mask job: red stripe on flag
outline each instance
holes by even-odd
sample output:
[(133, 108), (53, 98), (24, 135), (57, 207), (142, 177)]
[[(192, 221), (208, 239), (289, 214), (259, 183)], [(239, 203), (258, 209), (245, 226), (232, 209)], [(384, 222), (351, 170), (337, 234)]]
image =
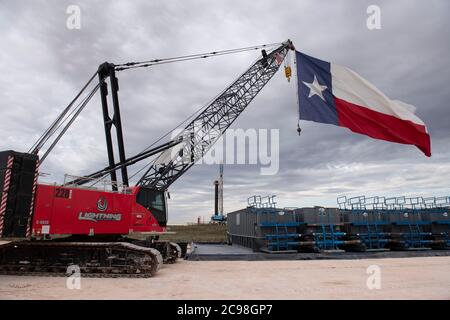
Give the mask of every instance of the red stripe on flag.
[(338, 116), (338, 125), (349, 129), (354, 132), (367, 135), (373, 138), (405, 144), (411, 144), (416, 146), (427, 156), (431, 156), (431, 146), (430, 137), (423, 125), (416, 124), (410, 121), (397, 118), (393, 116), (374, 111), (365, 107), (354, 104), (338, 98), (334, 97), (336, 107)]

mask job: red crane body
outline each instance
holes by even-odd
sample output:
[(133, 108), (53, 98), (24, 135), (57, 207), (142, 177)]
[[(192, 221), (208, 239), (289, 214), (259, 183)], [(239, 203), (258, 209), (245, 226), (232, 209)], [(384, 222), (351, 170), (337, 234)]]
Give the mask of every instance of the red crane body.
[[(161, 226), (151, 211), (136, 201), (140, 187), (127, 188), (125, 192), (118, 192), (66, 187), (51, 185), (39, 184), (37, 188), (35, 208), (32, 225), (32, 234), (38, 237), (46, 235), (87, 235), (91, 236), (105, 234), (126, 235), (134, 232), (145, 233), (162, 233), (166, 231), (166, 226)], [(161, 201), (157, 205), (164, 209), (165, 201), (159, 197)]]

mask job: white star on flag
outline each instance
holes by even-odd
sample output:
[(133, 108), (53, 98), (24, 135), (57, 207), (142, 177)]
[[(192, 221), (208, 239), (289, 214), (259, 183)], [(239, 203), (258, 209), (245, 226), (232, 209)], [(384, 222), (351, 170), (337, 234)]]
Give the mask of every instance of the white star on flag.
[(309, 93), (308, 98), (310, 98), (314, 95), (318, 95), (321, 99), (325, 101), (322, 92), (327, 89), (327, 86), (323, 85), (320, 85), (316, 77), (316, 75), (314, 75), (314, 79), (312, 83), (308, 83), (304, 81), (303, 82), (306, 86), (310, 88), (310, 92)]

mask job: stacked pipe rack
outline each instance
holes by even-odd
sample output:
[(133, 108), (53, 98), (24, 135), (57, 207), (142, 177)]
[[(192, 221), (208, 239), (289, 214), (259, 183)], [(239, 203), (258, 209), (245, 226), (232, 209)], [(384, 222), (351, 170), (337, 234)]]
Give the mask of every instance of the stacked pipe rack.
[(374, 196), (370, 197), (362, 196), (348, 198), (344, 196), (337, 199), (348, 237), (359, 240), (359, 244), (347, 249), (362, 250), (381, 250), (386, 249), (397, 250), (420, 249), (450, 249), (449, 235), (450, 223), (449, 215), (450, 207), (450, 197), (446, 196), (440, 197), (390, 197)]
[(275, 195), (269, 195), (264, 197), (258, 196), (251, 196), (247, 201), (249, 211), (254, 213), (258, 218), (258, 223), (256, 227), (260, 232), (263, 239), (263, 242), (259, 250), (270, 253), (281, 252), (297, 252), (299, 245), (299, 235), (296, 229), (299, 227), (300, 223), (296, 221), (294, 212), (288, 208), (280, 209), (282, 210), (276, 208)]
[(450, 249), (450, 197), (403, 197), (360, 196), (348, 198), (344, 196), (337, 199), (338, 208), (313, 207), (295, 208), (276, 208), (275, 196), (254, 196), (247, 199), (247, 208), (229, 213), (228, 230), (228, 243), (249, 247), (256, 251), (271, 253), (313, 252), (332, 251), (360, 251)]
[(298, 230), (300, 237), (300, 251), (312, 251), (314, 252), (335, 250), (342, 250), (344, 245), (348, 242), (345, 238), (346, 234), (343, 228), (343, 224), (341, 221), (339, 212), (337, 208), (329, 208), (319, 207), (314, 207), (298, 208), (294, 210), (297, 220), (300, 224)]
[(344, 224), (340, 220), (339, 210), (335, 208), (314, 207), (310, 208), (276, 208), (275, 195), (263, 197), (259, 196), (253, 196), (247, 199), (248, 208), (229, 213), (228, 230), (228, 243), (242, 245), (251, 248), (255, 251), (261, 251), (269, 253), (290, 253), (302, 251), (312, 252), (342, 250), (343, 246), (354, 242), (354, 240), (345, 240), (346, 233), (342, 229)]

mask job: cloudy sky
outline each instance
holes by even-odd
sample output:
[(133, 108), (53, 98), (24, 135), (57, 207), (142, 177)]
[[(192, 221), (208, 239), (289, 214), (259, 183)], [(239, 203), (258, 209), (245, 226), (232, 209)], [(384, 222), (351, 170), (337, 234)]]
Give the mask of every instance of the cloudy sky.
[[(417, 114), (427, 125), (432, 138), (432, 158), (426, 158), (416, 147), (375, 140), (334, 126), (302, 122), (302, 136), (296, 135), (297, 111), (295, 82), (287, 82), (282, 72), (277, 74), (233, 125), (234, 128), (280, 129), (280, 167), (277, 175), (262, 176), (259, 165), (225, 165), (225, 212), (245, 207), (247, 197), (256, 194), (276, 194), (279, 206), (336, 205), (336, 196), (377, 195), (449, 195), (450, 155), (450, 95), (449, 20), (450, 4), (447, 0), (415, 1), (293, 1), (95, 1), (22, 1), (0, 0), (0, 149), (26, 151), (68, 103), (101, 63), (107, 61), (118, 63), (159, 58), (292, 40), (298, 50), (319, 58), (350, 67), (373, 83), (390, 97), (417, 106)], [(257, 58), (258, 52), (239, 54), (119, 73), (121, 106), (127, 155), (131, 156), (140, 151), (219, 93)], [(62, 181), (64, 173), (80, 175), (105, 167), (107, 162), (100, 102), (95, 96), (49, 157), (40, 171), (51, 174), (41, 181)], [(218, 173), (218, 166), (196, 165), (171, 187), (170, 223), (195, 221), (198, 215), (207, 218), (213, 213), (213, 181)], [(381, 30), (371, 30), (366, 28), (367, 6), (377, 4), (381, 9)], [(81, 30), (71, 30), (66, 27), (67, 7), (73, 4), (81, 7)]]

